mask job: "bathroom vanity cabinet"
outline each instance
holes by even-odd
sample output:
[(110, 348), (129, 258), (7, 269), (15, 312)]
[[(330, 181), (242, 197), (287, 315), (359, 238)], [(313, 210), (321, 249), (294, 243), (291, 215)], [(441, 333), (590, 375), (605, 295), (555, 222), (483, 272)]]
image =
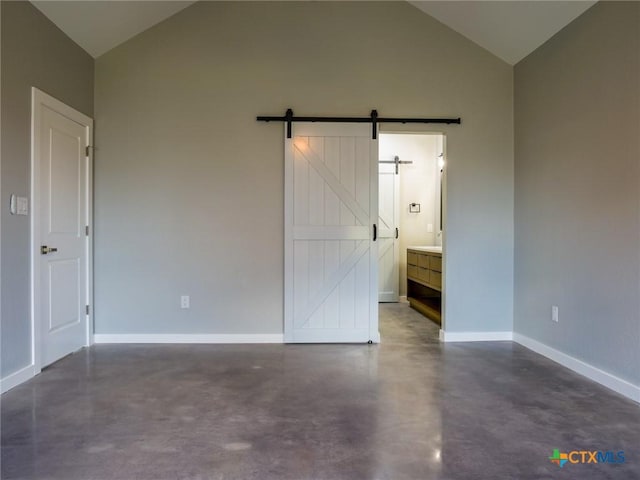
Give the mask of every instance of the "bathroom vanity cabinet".
[(442, 256), (441, 247), (408, 247), (407, 252), (407, 295), (410, 306), (440, 325), (441, 321), (442, 266)]

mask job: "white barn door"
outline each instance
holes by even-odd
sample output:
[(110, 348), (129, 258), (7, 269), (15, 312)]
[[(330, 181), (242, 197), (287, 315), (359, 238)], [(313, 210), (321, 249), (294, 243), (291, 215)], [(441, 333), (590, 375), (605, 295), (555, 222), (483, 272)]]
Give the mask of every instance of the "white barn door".
[(378, 298), (379, 302), (399, 302), (399, 232), (398, 228), (399, 218), (399, 176), (397, 172), (397, 166), (393, 164), (379, 163), (379, 237), (378, 241), (379, 261), (379, 289)]
[(377, 222), (378, 162), (377, 140), (371, 139), (371, 124), (294, 123), (292, 139), (285, 138), (285, 321), (284, 336), (287, 343), (327, 343), (379, 341), (378, 324), (378, 311), (377, 244), (374, 240), (374, 226)]

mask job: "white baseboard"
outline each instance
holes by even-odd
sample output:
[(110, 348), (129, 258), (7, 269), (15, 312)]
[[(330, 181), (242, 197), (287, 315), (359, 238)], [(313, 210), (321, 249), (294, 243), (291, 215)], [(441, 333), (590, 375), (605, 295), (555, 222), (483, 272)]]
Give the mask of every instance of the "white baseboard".
[(403, 303), (407, 304), (409, 303), (408, 299), (406, 295), (402, 296), (399, 296), (399, 303)]
[(94, 342), (97, 344), (134, 343), (145, 344), (151, 343), (164, 344), (170, 343), (193, 344), (247, 344), (270, 343), (283, 343), (284, 339), (282, 334), (94, 334)]
[(0, 393), (4, 393), (11, 389), (28, 380), (34, 377), (35, 373), (34, 365), (29, 365), (5, 377), (0, 380)]
[(478, 332), (447, 332), (441, 329), (439, 335), (440, 341), (445, 342), (467, 342), (490, 341), (513, 341), (513, 335), (511, 331), (500, 331)]
[(580, 374), (633, 400), (640, 403), (640, 387), (591, 365), (528, 337), (517, 333), (513, 333), (513, 340), (517, 343), (568, 368), (573, 371)]

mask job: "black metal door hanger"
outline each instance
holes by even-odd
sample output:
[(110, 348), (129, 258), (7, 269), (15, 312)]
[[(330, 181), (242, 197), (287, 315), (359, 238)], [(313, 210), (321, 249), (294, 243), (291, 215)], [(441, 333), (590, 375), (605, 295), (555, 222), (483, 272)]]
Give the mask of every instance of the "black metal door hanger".
[(429, 123), (452, 124), (461, 124), (461, 118), (399, 118), (379, 117), (376, 109), (372, 110), (369, 117), (333, 117), (311, 116), (294, 116), (293, 111), (290, 107), (286, 112), (284, 116), (257, 116), (257, 121), (262, 121), (266, 122), (275, 121), (287, 122), (287, 138), (292, 138), (292, 122), (317, 122), (340, 123), (372, 123), (372, 138), (377, 139), (378, 123)]

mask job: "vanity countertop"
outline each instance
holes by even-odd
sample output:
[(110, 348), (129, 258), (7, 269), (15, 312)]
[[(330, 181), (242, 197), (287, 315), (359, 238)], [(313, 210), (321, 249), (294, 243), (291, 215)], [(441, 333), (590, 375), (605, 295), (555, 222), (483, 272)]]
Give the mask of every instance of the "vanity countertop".
[(410, 246), (406, 249), (416, 251), (432, 253), (442, 253), (442, 246)]

